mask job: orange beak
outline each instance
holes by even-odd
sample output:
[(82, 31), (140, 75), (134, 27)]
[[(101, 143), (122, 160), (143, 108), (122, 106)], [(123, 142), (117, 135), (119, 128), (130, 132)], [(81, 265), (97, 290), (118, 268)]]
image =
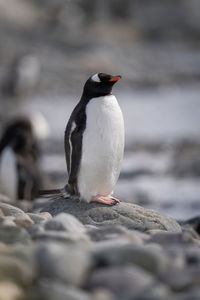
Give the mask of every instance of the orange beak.
[(121, 78), (121, 76), (119, 75), (117, 76), (115, 76), (108, 80), (111, 82), (114, 82), (120, 80)]

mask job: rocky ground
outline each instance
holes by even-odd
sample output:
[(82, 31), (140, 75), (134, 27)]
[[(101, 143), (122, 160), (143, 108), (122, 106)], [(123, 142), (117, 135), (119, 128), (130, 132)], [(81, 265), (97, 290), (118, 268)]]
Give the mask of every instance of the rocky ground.
[(1, 195), (0, 210), (0, 300), (11, 300), (24, 299), (31, 300), (45, 299), (52, 300), (56, 299), (71, 300), (133, 300), (140, 299), (163, 300), (167, 299), (178, 300), (194, 300), (200, 298), (200, 259), (199, 250), (200, 244), (199, 229), (200, 225), (199, 218), (182, 222), (178, 222), (170, 217), (131, 203), (122, 203), (110, 207), (99, 204), (85, 204), (76, 199), (53, 199), (46, 201), (40, 199), (34, 200), (32, 209), (29, 203), (22, 201), (17, 207), (6, 198)]

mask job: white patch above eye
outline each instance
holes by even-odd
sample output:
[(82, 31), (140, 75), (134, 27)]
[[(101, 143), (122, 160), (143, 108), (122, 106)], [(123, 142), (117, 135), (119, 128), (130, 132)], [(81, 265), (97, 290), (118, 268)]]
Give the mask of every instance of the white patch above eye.
[(99, 78), (98, 74), (96, 74), (92, 76), (91, 79), (92, 81), (96, 82), (100, 82), (100, 78)]

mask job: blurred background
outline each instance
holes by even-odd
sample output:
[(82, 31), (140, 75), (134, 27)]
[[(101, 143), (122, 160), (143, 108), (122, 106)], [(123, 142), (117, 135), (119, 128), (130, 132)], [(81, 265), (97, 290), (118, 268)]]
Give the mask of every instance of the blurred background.
[(166, 1), (152, 0), (8, 0), (0, 0), (0, 84), (1, 88), (0, 105), (0, 133), (2, 137), (6, 127), (15, 118), (22, 115), (30, 119), (40, 152), (36, 168), (49, 179), (42, 186), (46, 188), (62, 187), (66, 180), (66, 170), (63, 141), (64, 129), (73, 108), (80, 98), (84, 83), (90, 75), (101, 72), (122, 75), (122, 79), (113, 89), (124, 114), (126, 133), (126, 144), (124, 161), (121, 174), (115, 190), (115, 195), (123, 201), (135, 203), (166, 213), (178, 219), (188, 218), (200, 214), (200, 101), (199, 97), (200, 63), (200, 2), (196, 0), (170, 0)]

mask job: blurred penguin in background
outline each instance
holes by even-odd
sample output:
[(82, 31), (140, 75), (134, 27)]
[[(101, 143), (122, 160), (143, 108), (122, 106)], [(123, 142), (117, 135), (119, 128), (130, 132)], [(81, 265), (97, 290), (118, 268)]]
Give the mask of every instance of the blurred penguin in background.
[(7, 195), (10, 199), (14, 201), (18, 199), (23, 199), (30, 200), (34, 199), (37, 195), (39, 190), (42, 186), (42, 175), (38, 167), (39, 153), (38, 145), (35, 138), (33, 131), (33, 127), (30, 120), (24, 117), (25, 118), (20, 118), (7, 125), (3, 132), (0, 142), (0, 193)]
[(21, 104), (24, 99), (32, 94), (35, 90), (39, 82), (40, 72), (40, 61), (35, 55), (31, 54), (25, 54), (16, 56), (5, 74), (1, 86), (1, 97), (0, 116), (0, 120), (1, 124), (5, 124), (10, 116), (15, 115), (21, 111)]
[(40, 62), (38, 58), (34, 55), (32, 54), (24, 54), (26, 55), (21, 55), (16, 57), (11, 64), (10, 68), (5, 76), (2, 86), (2, 93), (3, 97), (20, 98), (29, 95), (36, 87), (38, 83), (40, 72)]

